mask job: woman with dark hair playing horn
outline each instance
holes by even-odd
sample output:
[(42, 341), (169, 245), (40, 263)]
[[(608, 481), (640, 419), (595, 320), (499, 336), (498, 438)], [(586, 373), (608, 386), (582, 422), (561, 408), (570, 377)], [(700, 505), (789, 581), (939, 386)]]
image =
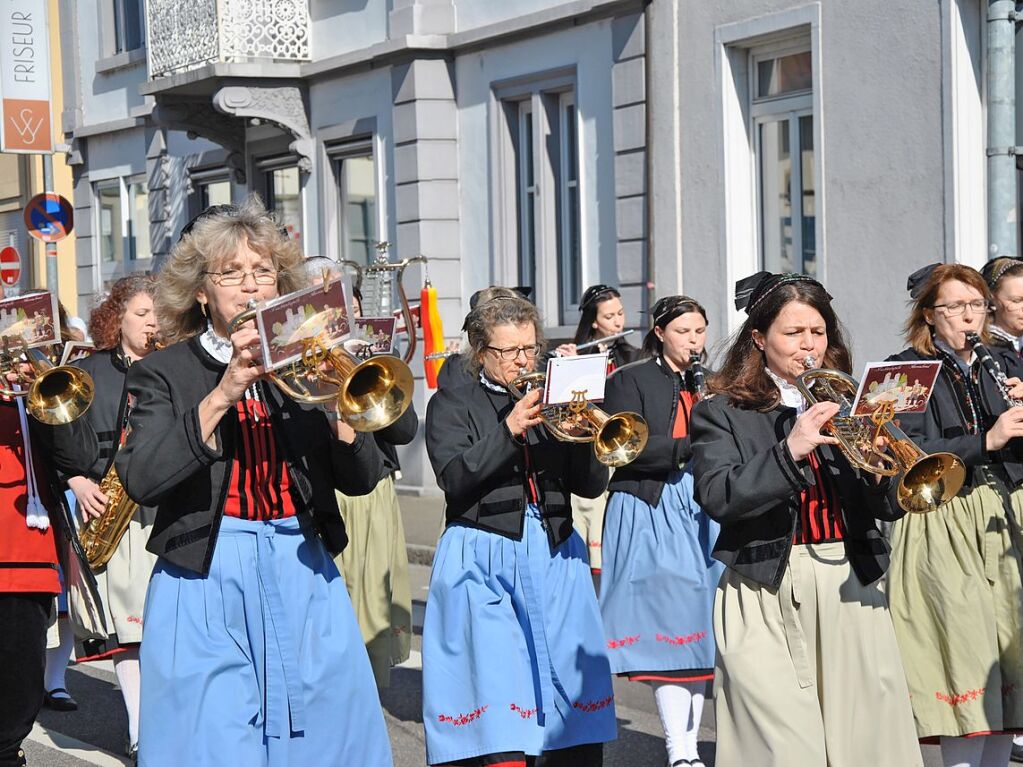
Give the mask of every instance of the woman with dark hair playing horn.
[[(958, 495), (932, 513), (907, 515), (892, 528), (892, 561), (887, 590), (909, 682), (919, 738), (940, 740), (944, 764), (971, 767), (1006, 765), (1011, 747), (1010, 731), (1023, 728), (1023, 566), (1018, 514), (1023, 506), (1012, 491), (1023, 483), (1023, 467), (1010, 445), (1023, 435), (1023, 407), (1007, 407), (998, 383), (983, 369), (966, 334), (977, 333), (986, 342), (990, 302), (986, 281), (973, 269), (959, 264), (933, 264), (911, 274), (907, 285), (913, 302), (905, 333), (910, 346), (892, 358), (900, 361), (937, 360), (943, 364), (925, 413), (900, 415), (903, 430), (924, 452), (948, 451), (960, 457), (967, 467), (967, 482)], [(1006, 391), (1014, 398), (1023, 397), (1015, 351), (1005, 346), (990, 346), (990, 352), (1008, 378)]]
[(697, 301), (684, 295), (659, 299), (652, 309), (653, 325), (643, 344), (651, 358), (618, 369), (609, 379), (602, 408), (609, 413), (638, 412), (652, 428), (644, 451), (631, 463), (615, 470), (609, 485), (610, 498), (605, 513), (600, 603), (612, 672), (652, 685), (666, 740), (669, 767), (704, 767), (697, 750), (697, 739), (708, 683), (713, 677), (714, 651), (712, 613), (715, 589), (723, 567), (710, 557), (719, 528), (694, 502), (689, 432), (692, 409), (701, 395), (698, 370), (705, 356), (707, 313)]
[(201, 215), (176, 245), (158, 277), (156, 303), (162, 333), (169, 345), (128, 368), (131, 432), (114, 463), (130, 497), (158, 508), (148, 549), (159, 557), (148, 589), (141, 660), (140, 762), (148, 767), (185, 764), (304, 765), (391, 765), (390, 746), (370, 666), (345, 586), (330, 556), (344, 548), (346, 537), (335, 499), (335, 488), (354, 495), (370, 492), (383, 467), (370, 435), (358, 434), (317, 407), (298, 404), (267, 379), (254, 322), (232, 328), (232, 320), (253, 302), (267, 301), (302, 286), (301, 252), (255, 198)]
[(602, 744), (616, 736), (612, 682), (583, 543), (572, 527), (569, 492), (593, 498), (605, 490), (608, 470), (597, 461), (591, 445), (559, 442), (544, 427), (539, 405), (540, 389), (534, 389), (516, 400), (507, 389), (522, 370), (532, 371), (543, 348), (542, 324), (536, 306), (516, 297), (479, 302), (466, 321), (470, 349), (464, 356), (465, 368), (475, 377), (472, 383), (440, 389), (429, 402), (426, 423), (427, 450), (445, 496), (447, 523), (435, 555), (423, 631), (423, 712), (429, 765), (496, 765), (524, 767), (540, 754), (549, 767), (590, 767), (602, 764)]
[(736, 284), (736, 304), (748, 317), (734, 336), (720, 371), (710, 379), (711, 396), (696, 405), (691, 423), (696, 500), (721, 526), (713, 555), (726, 565), (715, 600), (717, 767), (813, 767), (834, 766), (913, 767), (922, 765), (903, 671), (884, 595), (877, 585), (888, 564), (886, 547), (874, 520), (898, 518), (903, 512), (887, 499), (889, 481), (859, 474), (821, 430), (839, 409), (832, 401), (807, 406), (794, 382), (808, 365), (850, 372), (850, 356), (829, 295), (817, 281), (807, 276), (761, 272)]
[[(66, 480), (75, 497), (82, 525), (104, 514), (109, 499), (101, 492), (99, 484), (113, 463), (114, 456), (121, 443), (128, 407), (125, 379), (130, 366), (147, 356), (155, 347), (154, 340), (158, 329), (153, 301), (155, 282), (147, 275), (123, 277), (113, 284), (109, 295), (91, 314), (89, 326), (97, 351), (74, 364), (92, 375), (96, 393), (92, 406), (83, 416), (96, 432), (100, 451), (95, 463)], [(111, 637), (85, 642), (87, 657), (79, 657), (79, 662), (112, 658), (127, 713), (128, 725), (126, 748), (129, 757), (137, 753), (140, 682), (138, 653), (142, 635), (146, 588), (157, 557), (145, 548), (156, 514), (155, 506), (138, 507), (109, 563), (95, 570)]]

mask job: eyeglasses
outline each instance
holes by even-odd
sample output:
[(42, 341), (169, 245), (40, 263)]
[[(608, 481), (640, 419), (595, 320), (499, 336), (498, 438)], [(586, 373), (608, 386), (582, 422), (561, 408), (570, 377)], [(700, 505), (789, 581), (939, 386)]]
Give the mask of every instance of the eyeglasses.
[(536, 357), (542, 348), (540, 344), (536, 344), (526, 347), (513, 347), (501, 348), (490, 346), (486, 346), (485, 348), (500, 355), (503, 360), (510, 361), (516, 359), (520, 353), (525, 355), (527, 359), (532, 359)]
[(946, 304), (933, 305), (933, 309), (944, 309), (946, 316), (958, 316), (964, 313), (965, 309), (968, 307), (975, 313), (986, 313), (992, 310), (987, 300), (982, 299), (978, 299), (973, 301), (967, 302), (959, 301)]
[(254, 270), (248, 271), (237, 269), (231, 269), (219, 272), (209, 271), (204, 272), (215, 284), (226, 287), (239, 286), (245, 281), (246, 276), (251, 275), (255, 283), (261, 285), (276, 285), (278, 274), (276, 270), (265, 267), (259, 267)]

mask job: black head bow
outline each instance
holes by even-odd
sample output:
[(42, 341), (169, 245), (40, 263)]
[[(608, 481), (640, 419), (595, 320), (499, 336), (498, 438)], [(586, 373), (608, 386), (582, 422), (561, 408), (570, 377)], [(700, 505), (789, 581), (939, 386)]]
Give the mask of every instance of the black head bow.
[(603, 284), (599, 284), (590, 287), (584, 292), (580, 300), (579, 309), (583, 310), (588, 306), (606, 298), (617, 297), (621, 295), (616, 288)]
[(666, 327), (671, 321), (685, 313), (695, 310), (700, 304), (693, 298), (683, 295), (663, 297), (656, 302), (649, 312), (653, 319), (653, 324), (662, 328)]
[(913, 272), (907, 279), (907, 289), (912, 299), (916, 299), (921, 295), (928, 280), (936, 268), (942, 265), (941, 263), (934, 263), (923, 267)]
[[(748, 315), (757, 304), (776, 289), (783, 285), (798, 282), (805, 282), (815, 284), (823, 290), (821, 283), (808, 275), (793, 273), (773, 274), (766, 271), (762, 271), (738, 281), (735, 287), (735, 296), (734, 300), (736, 309), (745, 310)], [(832, 298), (825, 290), (828, 301)]]
[(982, 275), (990, 289), (993, 290), (1001, 278), (1011, 269), (1017, 266), (1023, 266), (1023, 260), (1015, 257), (1002, 256), (988, 261), (981, 270)]

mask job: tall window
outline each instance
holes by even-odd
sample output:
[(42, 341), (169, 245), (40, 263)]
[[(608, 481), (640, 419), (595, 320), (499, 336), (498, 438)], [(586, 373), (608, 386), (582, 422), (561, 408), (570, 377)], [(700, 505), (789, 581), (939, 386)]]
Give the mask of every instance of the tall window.
[(812, 275), (817, 273), (815, 160), (812, 103), (812, 64), (810, 50), (752, 55), (753, 94), (752, 107), (757, 156), (760, 254), (763, 268), (775, 272), (802, 272)]
[(120, 53), (137, 49), (142, 47), (144, 43), (144, 17), (143, 0), (112, 0), (113, 8), (114, 53)]
[(332, 160), (338, 187), (339, 213), (339, 240), (341, 259), (354, 261), (361, 264), (370, 264), (376, 257), (375, 245), (378, 240), (376, 175), (372, 137), (329, 146), (327, 150)]
[(296, 240), (302, 240), (302, 205), (299, 169), (291, 157), (261, 160), (258, 165), (263, 170), (267, 205), (268, 209), (276, 212), (289, 235)]
[(216, 179), (198, 184), (200, 211), (215, 205), (225, 205), (231, 203), (231, 182), (226, 179)]
[(117, 178), (97, 182), (94, 187), (98, 252), (103, 282), (132, 270), (148, 268), (148, 263), (141, 263), (136, 266), (133, 262), (147, 262), (152, 257), (150, 235), (149, 196), (144, 177)]
[(578, 122), (574, 90), (569, 82), (545, 83), (503, 99), (510, 153), (503, 167), (514, 174), (514, 210), (505, 212), (508, 221), (514, 221), (514, 243), (507, 243), (514, 248), (518, 284), (532, 287), (537, 302), (546, 316), (557, 319), (559, 325), (573, 324), (577, 316), (577, 304), (581, 290), (580, 205), (578, 166)]

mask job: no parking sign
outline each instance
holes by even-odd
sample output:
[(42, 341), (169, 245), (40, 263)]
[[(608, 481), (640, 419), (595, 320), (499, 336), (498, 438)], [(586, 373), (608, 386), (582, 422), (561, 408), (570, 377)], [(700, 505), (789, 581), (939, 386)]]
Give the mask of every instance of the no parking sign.
[(54, 243), (66, 237), (73, 230), (73, 207), (67, 199), (54, 193), (46, 192), (35, 196), (30, 200), (24, 211), (24, 221), (29, 234), (37, 239), (47, 243)]

